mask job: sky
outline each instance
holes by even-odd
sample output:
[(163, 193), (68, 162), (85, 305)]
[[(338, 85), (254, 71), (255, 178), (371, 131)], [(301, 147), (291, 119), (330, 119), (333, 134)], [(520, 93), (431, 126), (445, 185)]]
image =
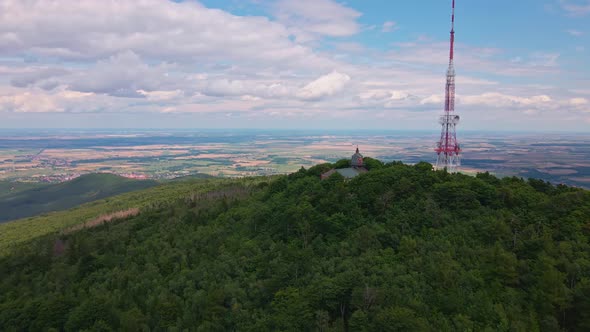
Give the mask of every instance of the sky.
[[(133, 1), (99, 0), (0, 0), (0, 128), (245, 128), (439, 130), (438, 117), (442, 112), (449, 43), (451, 0), (202, 0), (198, 1), (142, 0)], [(590, 132), (590, 0), (456, 0), (456, 113), (461, 116), (459, 131), (497, 131)]]

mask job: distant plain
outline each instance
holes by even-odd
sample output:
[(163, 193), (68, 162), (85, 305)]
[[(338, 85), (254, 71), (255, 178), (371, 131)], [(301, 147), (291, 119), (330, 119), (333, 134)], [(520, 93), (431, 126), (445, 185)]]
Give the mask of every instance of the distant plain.
[[(436, 132), (334, 131), (210, 130), (115, 130), (18, 130), (0, 131), (0, 180), (32, 182), (61, 182), (86, 173), (107, 172), (135, 178), (166, 179), (187, 175), (202, 174), (223, 177), (236, 177), (290, 173), (302, 167), (307, 168), (320, 163), (331, 162), (350, 157), (357, 145), (363, 154), (386, 162), (397, 160), (409, 163), (424, 161), (434, 163), (436, 156), (433, 150), (437, 137)], [(551, 182), (590, 188), (590, 134), (490, 133), (469, 132), (458, 135), (463, 148), (462, 171), (468, 173), (488, 171), (499, 176), (535, 177)]]

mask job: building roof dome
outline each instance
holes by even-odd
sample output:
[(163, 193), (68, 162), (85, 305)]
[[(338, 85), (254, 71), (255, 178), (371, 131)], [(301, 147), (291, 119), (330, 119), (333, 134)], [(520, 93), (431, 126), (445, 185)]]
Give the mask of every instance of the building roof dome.
[(351, 167), (364, 167), (363, 156), (359, 151), (358, 146), (357, 146), (355, 154), (352, 155), (351, 160)]

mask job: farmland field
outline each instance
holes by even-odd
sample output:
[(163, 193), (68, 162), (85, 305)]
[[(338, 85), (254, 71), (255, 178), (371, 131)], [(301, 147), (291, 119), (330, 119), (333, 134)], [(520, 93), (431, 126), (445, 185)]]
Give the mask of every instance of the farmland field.
[[(224, 130), (160, 131), (149, 130), (87, 131), (57, 130), (31, 131), (6, 131), (0, 131), (0, 179), (25, 182), (61, 182), (87, 173), (106, 172), (139, 179), (167, 179), (186, 175), (203, 174), (221, 177), (237, 177), (289, 173), (303, 167), (350, 157), (357, 145), (363, 154), (386, 162), (396, 160), (411, 163), (422, 161), (435, 162), (433, 149), (437, 136), (437, 132), (403, 132), (361, 131), (353, 132)], [(487, 171), (502, 176), (536, 177), (553, 182), (590, 188), (590, 134), (567, 134), (481, 133), (467, 132), (460, 135), (463, 150), (462, 171), (468, 173)]]

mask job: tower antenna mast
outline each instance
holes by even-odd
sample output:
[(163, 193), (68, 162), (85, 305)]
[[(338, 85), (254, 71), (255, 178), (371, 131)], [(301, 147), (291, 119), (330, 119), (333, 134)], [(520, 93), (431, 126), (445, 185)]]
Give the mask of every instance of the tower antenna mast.
[(455, 33), (454, 29), (455, 17), (455, 0), (452, 0), (452, 8), (449, 57), (449, 63), (446, 76), (445, 99), (445, 107), (444, 112), (439, 121), (442, 126), (440, 139), (435, 149), (437, 156), (436, 169), (445, 169), (450, 172), (456, 172), (460, 164), (460, 154), (461, 150), (456, 137), (456, 125), (459, 123), (460, 117), (454, 113), (455, 101), (455, 80), (454, 57), (454, 49)]

